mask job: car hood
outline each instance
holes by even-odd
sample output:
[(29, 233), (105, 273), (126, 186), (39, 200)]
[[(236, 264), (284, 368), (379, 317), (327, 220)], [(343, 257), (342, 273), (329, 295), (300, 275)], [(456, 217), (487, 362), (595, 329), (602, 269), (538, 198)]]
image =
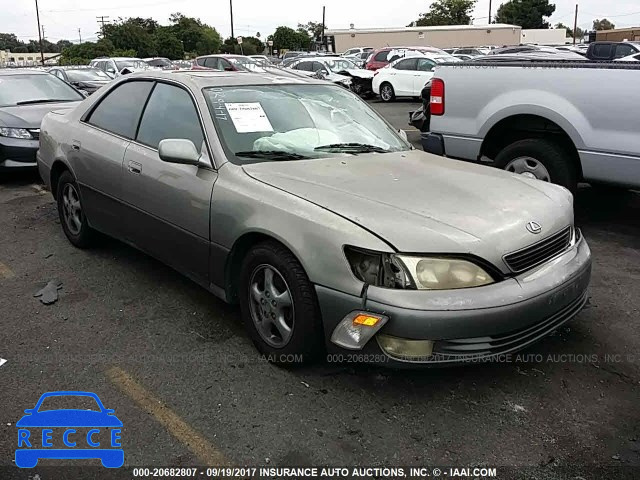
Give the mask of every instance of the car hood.
[(81, 102), (61, 102), (59, 103), (47, 103), (4, 107), (0, 108), (0, 126), (19, 128), (39, 128), (42, 120), (47, 113), (56, 110), (71, 110)]
[[(492, 168), (444, 158), (415, 150), (404, 152), (282, 162), (267, 162), (245, 165), (244, 170), (253, 178), (307, 200), (354, 222), (385, 240), (399, 251), (412, 252), (468, 253), (494, 259), (529, 245), (573, 223), (572, 199), (569, 192), (559, 187)], [(543, 229), (540, 235), (530, 234), (525, 227), (530, 220), (539, 223)]]
[(69, 410), (55, 410), (40, 412), (23, 416), (16, 424), (17, 427), (119, 427), (123, 425), (121, 421), (116, 416), (96, 411), (67, 409)]

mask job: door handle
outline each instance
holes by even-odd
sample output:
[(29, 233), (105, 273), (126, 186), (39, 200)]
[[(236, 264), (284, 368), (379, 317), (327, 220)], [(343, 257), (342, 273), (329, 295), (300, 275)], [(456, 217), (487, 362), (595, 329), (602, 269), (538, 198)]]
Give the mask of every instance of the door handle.
[(81, 142), (80, 142), (76, 140), (72, 140), (72, 145), (71, 145), (73, 150), (79, 151), (81, 147)]
[(128, 164), (128, 169), (131, 173), (136, 174), (140, 174), (142, 170), (142, 166), (141, 164), (137, 162), (129, 161)]

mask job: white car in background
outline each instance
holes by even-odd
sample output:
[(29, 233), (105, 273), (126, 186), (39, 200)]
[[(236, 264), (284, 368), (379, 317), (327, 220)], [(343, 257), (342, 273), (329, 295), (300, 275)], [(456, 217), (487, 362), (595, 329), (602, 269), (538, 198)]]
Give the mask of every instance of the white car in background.
[(140, 71), (148, 70), (150, 67), (145, 61), (139, 58), (125, 57), (99, 57), (90, 61), (89, 65), (103, 71), (113, 78), (117, 78), (123, 75)]
[(352, 62), (346, 58), (340, 57), (318, 56), (314, 57), (303, 57), (291, 64), (288, 68), (299, 72), (305, 75), (324, 79), (353, 90), (355, 94), (362, 95), (370, 94), (373, 91), (371, 86), (374, 72), (359, 68)]
[(398, 97), (418, 97), (426, 83), (433, 77), (435, 67), (438, 63), (451, 62), (459, 62), (462, 60), (447, 54), (422, 54), (420, 55), (414, 55), (396, 60), (387, 66), (378, 70), (374, 74), (372, 85), (372, 89), (375, 94), (379, 95), (384, 102), (390, 102), (394, 100)]
[(371, 47), (356, 47), (347, 50), (340, 55), (341, 56), (345, 57), (363, 53), (367, 52), (371, 53), (374, 49)]

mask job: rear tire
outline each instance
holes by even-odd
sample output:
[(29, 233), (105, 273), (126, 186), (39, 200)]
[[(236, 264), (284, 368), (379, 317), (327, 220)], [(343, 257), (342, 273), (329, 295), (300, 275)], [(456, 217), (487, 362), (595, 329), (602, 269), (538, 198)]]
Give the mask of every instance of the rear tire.
[(395, 100), (395, 92), (393, 87), (389, 82), (385, 82), (381, 84), (380, 89), (380, 97), (383, 102), (391, 102)]
[(95, 232), (88, 224), (84, 211), (80, 195), (80, 190), (74, 177), (69, 171), (65, 171), (61, 175), (58, 181), (56, 196), (59, 216), (63, 230), (69, 241), (75, 246), (79, 248), (87, 248), (91, 246), (95, 236)]
[(242, 263), (239, 288), (240, 307), (243, 320), (248, 333), (257, 349), (273, 363), (286, 366), (312, 362), (322, 351), (324, 343), (321, 315), (314, 288), (302, 266), (294, 255), (284, 246), (274, 241), (266, 241), (255, 246), (248, 253)]
[(499, 152), (495, 159), (495, 165), (503, 169), (553, 183), (563, 186), (573, 192), (577, 189), (577, 170), (573, 159), (567, 151), (558, 144), (550, 140), (529, 138), (517, 141), (509, 145)]

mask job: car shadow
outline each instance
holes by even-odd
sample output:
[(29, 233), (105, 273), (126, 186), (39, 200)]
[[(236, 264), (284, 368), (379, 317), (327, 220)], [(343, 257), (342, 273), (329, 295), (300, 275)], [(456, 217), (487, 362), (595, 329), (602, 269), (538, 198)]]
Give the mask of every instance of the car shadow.
[(13, 187), (18, 187), (33, 184), (41, 184), (43, 183), (37, 170), (28, 169), (30, 170), (8, 171), (0, 171), (0, 185), (10, 188)]

